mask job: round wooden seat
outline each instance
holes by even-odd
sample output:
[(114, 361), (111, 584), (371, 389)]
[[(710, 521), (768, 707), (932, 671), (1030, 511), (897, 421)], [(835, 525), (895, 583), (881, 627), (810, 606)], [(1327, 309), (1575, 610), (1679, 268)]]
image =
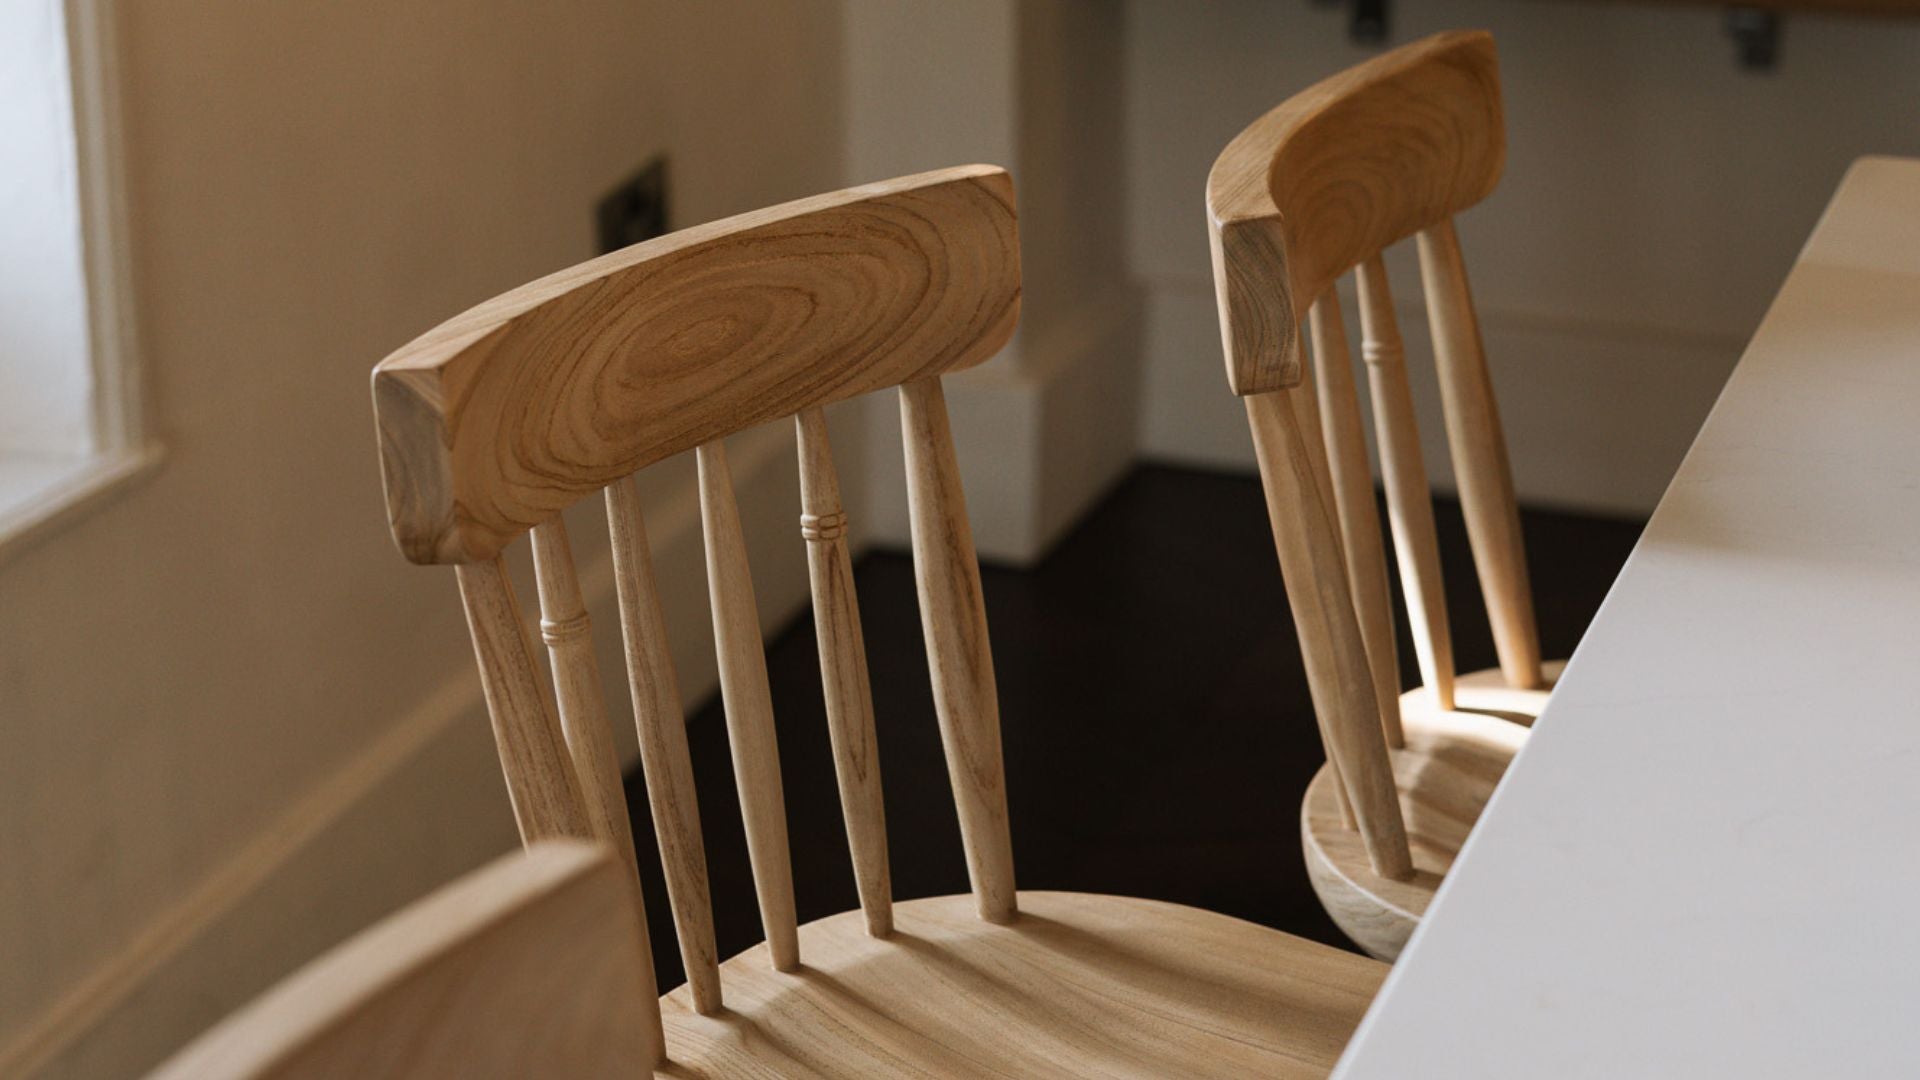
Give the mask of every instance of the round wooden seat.
[(1459, 677), (1455, 684), (1456, 710), (1438, 710), (1423, 687), (1401, 697), (1401, 718), (1407, 745), (1389, 752), (1414, 864), (1413, 874), (1407, 879), (1387, 879), (1374, 873), (1358, 833), (1343, 823), (1330, 770), (1324, 764), (1310, 784), (1301, 811), (1303, 850), (1313, 887), (1336, 924), (1371, 955), (1390, 961), (1397, 957), (1545, 702), (1565, 663), (1543, 663), (1544, 687), (1522, 690), (1507, 686), (1496, 668)]
[(1326, 1076), (1388, 970), (1371, 960), (1229, 917), (1164, 902), (1077, 893), (1020, 892), (1018, 916), (1007, 926), (982, 921), (970, 894), (896, 902), (891, 936), (871, 938), (858, 910), (822, 919), (799, 928), (801, 967), (790, 973), (775, 971), (764, 943), (722, 964), (725, 1008), (713, 1016), (698, 1015), (685, 985), (661, 1000), (669, 1058), (657, 1077), (1092, 1076), (1183, 1077)]
[[(1522, 689), (1509, 686), (1498, 668), (1485, 669), (1456, 677), (1454, 688), (1456, 710), (1497, 716), (1529, 728), (1544, 708), (1565, 664), (1565, 660), (1541, 662), (1542, 683), (1539, 687)], [(1412, 713), (1433, 711), (1431, 697), (1421, 687), (1401, 695), (1402, 718)]]

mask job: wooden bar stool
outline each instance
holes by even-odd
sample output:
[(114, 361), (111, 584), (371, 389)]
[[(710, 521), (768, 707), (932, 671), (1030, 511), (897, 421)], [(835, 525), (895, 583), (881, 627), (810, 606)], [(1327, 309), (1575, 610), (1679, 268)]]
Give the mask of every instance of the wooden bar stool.
[[(1411, 867), (1388, 873), (1370, 852), (1382, 842), (1348, 808), (1361, 794), (1334, 754), (1311, 784), (1303, 808), (1303, 835), (1312, 881), (1336, 922), (1375, 956), (1396, 957), (1564, 666), (1541, 660), (1509, 462), (1452, 216), (1491, 194), (1505, 163), (1505, 140), (1494, 44), (1487, 33), (1453, 31), (1396, 49), (1298, 93), (1245, 129), (1220, 154), (1209, 177), (1207, 199), (1229, 384), (1245, 397), (1290, 603), (1325, 609), (1324, 621), (1298, 627), (1322, 730), (1330, 738), (1385, 738), (1412, 849)], [(1430, 495), (1382, 250), (1410, 236), (1416, 237), (1450, 446), (1476, 567), (1492, 625), (1501, 667), (1456, 677)], [(1402, 695), (1384, 551), (1336, 279), (1356, 271), (1362, 344), (1396, 557), (1423, 685)], [(1312, 340), (1313, 367), (1303, 363), (1299, 329), (1304, 319)]]
[[(1332, 1066), (1385, 971), (1375, 962), (1219, 915), (1163, 903), (1083, 894), (1015, 891), (994, 675), (978, 570), (939, 377), (986, 361), (1011, 337), (1021, 296), (1013, 185), (1002, 169), (975, 165), (854, 188), (678, 232), (557, 273), (460, 315), (381, 362), (373, 379), (390, 521), (400, 549), (415, 562), (455, 564), (511, 799), (526, 842), (566, 835), (599, 839), (631, 859), (632, 843), (561, 510), (604, 494), (641, 758), (687, 982), (634, 1015), (648, 1064), (671, 1076), (835, 1075), (1323, 1076)], [(914, 563), (934, 696), (973, 894), (893, 901), (866, 662), (823, 406), (897, 386), (904, 435)], [(780, 770), (761, 637), (723, 439), (745, 427), (794, 416), (802, 471), (801, 533), (808, 547), (830, 730), (861, 909), (797, 926)], [(685, 450), (695, 451), (723, 700), (766, 943), (725, 961), (716, 955), (704, 854), (682, 713), (632, 473)], [(503, 548), (530, 531), (558, 713), (500, 557)], [(1359, 810), (1404, 852), (1385, 748), (1377, 737), (1336, 748), (1343, 771), (1386, 794)]]

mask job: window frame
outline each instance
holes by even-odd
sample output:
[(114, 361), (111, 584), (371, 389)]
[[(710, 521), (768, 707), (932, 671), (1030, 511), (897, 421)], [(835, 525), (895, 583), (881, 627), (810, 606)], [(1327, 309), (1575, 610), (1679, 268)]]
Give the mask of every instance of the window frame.
[(114, 12), (112, 0), (62, 0), (71, 89), (76, 172), (91, 387), (89, 450), (73, 459), (17, 467), (32, 476), (0, 503), (0, 565), (150, 475), (164, 455), (152, 433), (143, 386), (132, 283)]

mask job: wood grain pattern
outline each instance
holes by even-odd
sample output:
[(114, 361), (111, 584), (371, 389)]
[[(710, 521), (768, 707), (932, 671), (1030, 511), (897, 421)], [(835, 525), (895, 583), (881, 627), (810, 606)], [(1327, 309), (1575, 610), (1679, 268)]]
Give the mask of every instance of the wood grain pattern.
[(521, 837), (525, 843), (553, 837), (592, 838), (591, 817), (574, 773), (564, 738), (537, 669), (533, 647), (502, 560), (496, 558), (488, 562), (458, 565), (456, 572), (501, 764)]
[(998, 167), (968, 166), (857, 187), (682, 230), (559, 272), (492, 300), (430, 331), (382, 361), (372, 376), (390, 521), (401, 551), (416, 562), (483, 561), (535, 523), (644, 466), (748, 426), (908, 380), (975, 365), (999, 351), (1015, 326), (1021, 292), (1012, 182)]
[(1342, 274), (1384, 248), (1476, 203), (1492, 192), (1505, 165), (1505, 138), (1496, 57), (1491, 36), (1481, 32), (1440, 33), (1348, 69), (1295, 95), (1244, 129), (1218, 156), (1207, 181), (1207, 204), (1229, 385), (1242, 397), (1293, 385), (1299, 377), (1298, 323), (1309, 307)]
[(694, 1015), (678, 991), (665, 998), (670, 1064), (659, 1076), (728, 1078), (757, 1077), (1325, 1077), (1388, 969), (1373, 961), (1226, 917), (1161, 902), (1075, 894), (1021, 892), (1019, 918), (1008, 926), (981, 921), (967, 895), (899, 902), (893, 938), (875, 941), (852, 912), (808, 924), (800, 931), (809, 964), (791, 975), (768, 971), (763, 949), (749, 950), (726, 964), (731, 1010), (713, 1019)]
[[(591, 622), (580, 590), (565, 523), (557, 516), (533, 528), (532, 545), (541, 613), (541, 634), (548, 647), (562, 732), (594, 837), (615, 852), (632, 875), (631, 887), (648, 998), (657, 998), (651, 944), (639, 882), (637, 860), (622, 780), (607, 718), (591, 633)], [(664, 1044), (656, 1006), (642, 1020), (651, 1059), (656, 1061)]]
[(152, 1080), (316, 1080), (341, 1077), (453, 1076), (486, 1080), (526, 1076), (631, 1076), (655, 1058), (646, 1042), (652, 971), (642, 969), (628, 873), (611, 851), (575, 842), (546, 841), (489, 865), (424, 898), (324, 954), (213, 1029), (159, 1068)]
[(1437, 536), (1417, 421), (1384, 265), (1376, 254), (1357, 271), (1363, 339), (1362, 349), (1368, 373), (1394, 548), (1423, 684), (1440, 709), (1453, 708), (1454, 660)]
[(1403, 713), (1407, 745), (1392, 752), (1393, 767), (1412, 851), (1413, 873), (1398, 879), (1376, 874), (1356, 833), (1340, 824), (1332, 790), (1333, 778), (1325, 767), (1312, 781), (1302, 807), (1302, 835), (1309, 875), (1324, 906), (1343, 931), (1372, 955), (1390, 961), (1398, 956), (1515, 753), (1525, 741), (1526, 729), (1498, 717), (1414, 706)]
[(1417, 243), (1449, 442), (1462, 509), (1501, 664), (1510, 685), (1521, 688), (1537, 687), (1542, 680), (1540, 648), (1510, 463), (1461, 250), (1451, 218), (1420, 232)]
[(732, 759), (763, 928), (769, 941), (771, 960), (782, 971), (798, 966), (795, 911), (783, 789), (763, 642), (731, 477), (722, 442), (703, 444), (697, 451), (700, 501), (719, 675)]
[(1387, 576), (1387, 563), (1346, 332), (1337, 292), (1329, 291), (1308, 310), (1317, 393), (1340, 533), (1356, 611), (1381, 710), (1382, 729), (1390, 747), (1404, 745), (1399, 709), (1400, 669)]
[(1015, 915), (1016, 901), (997, 695), (978, 567), (943, 392), (938, 379), (923, 379), (899, 387), (908, 488), (911, 538), (920, 611), (938, 719), (973, 889), (982, 919), (1005, 923)]
[(684, 719), (641, 508), (631, 479), (610, 484), (605, 495), (628, 676), (648, 797), (690, 1000), (700, 1013), (719, 1012), (722, 1000), (706, 861)]
[(810, 583), (822, 673), (823, 690), (838, 786), (857, 888), (869, 933), (882, 938), (892, 929), (890, 876), (883, 800), (866, 655), (847, 539), (847, 525), (823, 410), (814, 407), (796, 415), (802, 513), (800, 530), (807, 543)]
[(1327, 510), (1315, 492), (1315, 477), (1285, 391), (1245, 398), (1272, 529), (1308, 677), (1315, 712), (1352, 806), (1355, 823), (1376, 872), (1389, 879), (1411, 872), (1405, 828), (1396, 797), (1370, 672), (1346, 581), (1344, 557)]

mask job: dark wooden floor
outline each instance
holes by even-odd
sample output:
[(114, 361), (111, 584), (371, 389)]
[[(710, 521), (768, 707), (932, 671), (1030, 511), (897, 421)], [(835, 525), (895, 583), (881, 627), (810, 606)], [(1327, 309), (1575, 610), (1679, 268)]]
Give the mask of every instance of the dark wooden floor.
[[(1133, 473), (1035, 569), (987, 568), (983, 576), (999, 690), (1019, 886), (1121, 894), (1193, 904), (1350, 948), (1316, 902), (1302, 865), (1297, 825), (1301, 794), (1321, 759), (1314, 718), (1256, 479), (1148, 466)], [(855, 571), (873, 681), (895, 897), (964, 892), (968, 886), (930, 695), (909, 558), (884, 551), (864, 557)], [(811, 616), (805, 613), (768, 645), (768, 661), (779, 734), (799, 918), (803, 922), (857, 906), (833, 776)], [(1528, 510), (1523, 517), (1545, 655), (1570, 654), (1640, 532), (1641, 522)], [(689, 720), (721, 956), (729, 956), (762, 940), (718, 700)], [(1496, 663), (1457, 505), (1436, 505), (1459, 668), (1465, 672)], [(627, 780), (662, 991), (684, 982), (638, 774)], [(1415, 683), (1411, 644), (1402, 626), (1402, 671)]]

